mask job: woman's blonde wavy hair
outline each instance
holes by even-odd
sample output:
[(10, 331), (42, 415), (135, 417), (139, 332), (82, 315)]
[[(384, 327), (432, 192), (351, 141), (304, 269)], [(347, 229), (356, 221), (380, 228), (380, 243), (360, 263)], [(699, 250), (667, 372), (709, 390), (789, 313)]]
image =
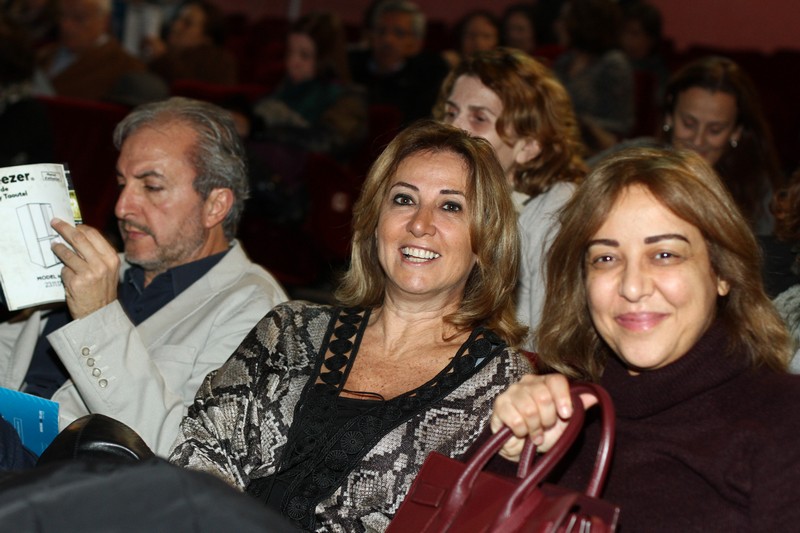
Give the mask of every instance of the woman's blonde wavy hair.
[(528, 330), (516, 321), (514, 299), (520, 253), (516, 216), (502, 169), (490, 144), (455, 127), (431, 121), (422, 121), (412, 125), (397, 136), (377, 159), (370, 170), (354, 208), (351, 263), (335, 295), (342, 305), (373, 307), (382, 306), (386, 284), (386, 276), (378, 260), (376, 230), (393, 179), (401, 163), (410, 157), (423, 153), (453, 153), (462, 160), (467, 170), (466, 201), (470, 208), (470, 239), (477, 261), (467, 281), (462, 302), (458, 310), (443, 319), (460, 331), (470, 331), (480, 324), (489, 327), (511, 346), (519, 346)]

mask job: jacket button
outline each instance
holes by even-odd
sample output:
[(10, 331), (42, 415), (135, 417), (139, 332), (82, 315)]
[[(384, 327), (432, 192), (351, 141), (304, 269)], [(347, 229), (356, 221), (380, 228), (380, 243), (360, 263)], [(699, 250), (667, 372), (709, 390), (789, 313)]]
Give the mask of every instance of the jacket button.
[(98, 385), (102, 388), (106, 388), (108, 384), (108, 381), (105, 379), (101, 379), (98, 381)]

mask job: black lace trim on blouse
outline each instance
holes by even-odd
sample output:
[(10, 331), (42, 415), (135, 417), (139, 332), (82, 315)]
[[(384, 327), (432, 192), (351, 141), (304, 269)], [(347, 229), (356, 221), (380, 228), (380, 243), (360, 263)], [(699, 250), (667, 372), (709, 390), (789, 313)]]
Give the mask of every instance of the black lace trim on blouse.
[(281, 505), (281, 512), (305, 529), (313, 529), (315, 506), (335, 491), (362, 459), (388, 432), (448, 394), (469, 378), (506, 346), (494, 333), (484, 328), (477, 328), (460, 348), (447, 366), (431, 380), (417, 388), (389, 400), (364, 402), (364, 408), (343, 424), (341, 416), (337, 416), (337, 400), (347, 379), (369, 319), (370, 309), (339, 309), (332, 319), (318, 357), (313, 380), (309, 380), (297, 404), (293, 421), (276, 475), (252, 480), (246, 491), (264, 502), (268, 501), (276, 477), (289, 483)]

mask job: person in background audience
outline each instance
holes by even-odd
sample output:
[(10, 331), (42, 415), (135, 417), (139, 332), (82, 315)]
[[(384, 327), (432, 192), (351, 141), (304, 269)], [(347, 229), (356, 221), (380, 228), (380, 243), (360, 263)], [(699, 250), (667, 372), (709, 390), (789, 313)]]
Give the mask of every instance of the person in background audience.
[(111, 91), (122, 76), (133, 71), (144, 70), (144, 66), (139, 60), (128, 54), (114, 38), (108, 34), (112, 0), (60, 0), (60, 42), (44, 48), (39, 53), (38, 64), (41, 71), (43, 84), (36, 88), (36, 93), (49, 94), (97, 100), (102, 99)]
[(663, 140), (677, 147), (689, 149), (701, 155), (719, 174), (757, 235), (770, 234), (774, 223), (769, 207), (773, 192), (779, 190), (783, 184), (783, 177), (769, 127), (763, 113), (759, 96), (752, 80), (742, 68), (729, 58), (709, 56), (697, 60), (683, 67), (672, 76), (667, 86), (664, 105)]
[(559, 20), (560, 38), (567, 51), (558, 57), (554, 64), (554, 70), (569, 92), (582, 129), (583, 138), (590, 152), (594, 153), (610, 147), (626, 136), (634, 125), (634, 81), (632, 69), (626, 57), (618, 48), (619, 31), (621, 20), (620, 7), (611, 0), (570, 0), (565, 3)]
[(232, 85), (237, 82), (236, 60), (230, 52), (223, 48), (226, 35), (225, 19), (221, 10), (209, 0), (188, 0), (182, 4), (170, 25), (165, 42), (158, 38), (150, 39), (147, 44), (148, 56), (152, 58), (148, 65), (149, 69), (160, 76), (168, 83), (178, 80), (194, 80), (211, 83)]
[(795, 171), (786, 187), (776, 192), (772, 206), (775, 217), (775, 229), (772, 236), (758, 236), (764, 258), (763, 273), (764, 284), (768, 295), (772, 297), (776, 308), (786, 324), (798, 350), (795, 354), (790, 365), (790, 371), (800, 374), (800, 308), (800, 171)]
[(371, 0), (363, 11), (361, 17), (357, 40), (354, 42), (348, 42), (347, 47), (349, 52), (356, 51), (364, 51), (370, 49), (373, 36), (373, 24), (375, 16), (375, 12), (380, 5), (389, 0)]
[(501, 20), (501, 42), (503, 46), (516, 48), (543, 62), (548, 66), (564, 51), (564, 47), (558, 42), (555, 31), (555, 22), (559, 15), (563, 0), (538, 0), (530, 3), (513, 4), (506, 9)]
[(557, 229), (557, 215), (586, 171), (581, 155), (583, 150), (576, 120), (567, 92), (550, 70), (521, 51), (507, 48), (498, 48), (468, 57), (454, 69), (444, 83), (435, 115), (439, 120), (456, 125), (474, 135), (485, 138), (492, 144), (504, 170), (511, 195), (518, 211), (522, 245), (520, 281), (517, 298), (517, 317), (534, 331), (540, 320), (544, 296), (543, 257)]
[(120, 151), (116, 178), (120, 191), (115, 210), (125, 251), (120, 257), (98, 230), (83, 224), (76, 227), (55, 218), (50, 224), (71, 247), (56, 243), (52, 250), (64, 264), (61, 274), (66, 294), (66, 307), (34, 310), (27, 319), (0, 324), (0, 386), (23, 391), (59, 402), (59, 428), (88, 413), (99, 413), (116, 419), (136, 430), (157, 455), (166, 455), (175, 439), (180, 421), (206, 374), (222, 365), (247, 332), (275, 305), (286, 300), (284, 291), (270, 274), (250, 261), (234, 237), (248, 192), (246, 169), (242, 146), (228, 113), (210, 104), (179, 97), (137, 108), (116, 127), (113, 140)]
[(365, 87), (367, 91), (369, 104), (391, 105), (401, 112), (404, 124), (408, 124), (417, 119), (428, 117), (436, 100), (439, 88), (448, 71), (448, 65), (440, 54), (423, 50), (426, 24), (425, 15), (415, 3), (405, 0), (389, 0), (376, 4), (372, 21), (370, 46), (369, 50), (352, 50), (348, 56), (353, 81)]
[[(252, 191), (247, 214), (243, 223), (242, 238), (248, 240), (252, 234), (257, 241), (267, 229), (260, 226), (266, 222), (271, 227), (298, 228), (306, 222), (311, 206), (306, 168), (311, 152), (327, 154), (344, 163), (360, 146), (366, 136), (368, 124), (366, 96), (362, 88), (351, 84), (346, 54), (344, 29), (339, 18), (331, 12), (313, 12), (302, 17), (290, 25), (285, 59), (286, 76), (273, 93), (252, 104), (245, 98), (235, 98), (223, 103), (234, 115), (247, 150)], [(259, 261), (262, 257), (257, 250), (252, 255)]]
[(37, 163), (48, 163), (54, 161), (54, 142), (52, 129), (44, 105), (33, 97), (32, 79), (34, 74), (35, 65), (34, 52), (23, 30), (14, 27), (0, 15), (0, 167)]
[(443, 52), (444, 59), (453, 67), (463, 58), (476, 52), (490, 50), (498, 46), (500, 37), (500, 23), (492, 13), (486, 10), (476, 10), (467, 14), (458, 21), (453, 32), (457, 49)]
[(763, 271), (763, 279), (766, 292), (772, 299), (800, 282), (800, 169), (791, 176), (787, 186), (775, 192), (770, 208), (775, 220), (775, 226), (772, 235), (758, 235), (764, 260)]
[(620, 39), (621, 48), (628, 58), (634, 70), (645, 72), (652, 76), (655, 83), (653, 95), (653, 101), (656, 105), (662, 101), (669, 73), (668, 69), (662, 55), (662, 19), (660, 11), (649, 3), (639, 0), (626, 4), (623, 9), (623, 20)]
[(517, 49), (529, 55), (533, 56), (534, 52), (537, 47), (537, 29), (536, 24), (535, 9), (533, 3), (527, 3), (523, 4), (515, 4), (507, 8), (503, 15), (501, 23), (502, 32), (501, 37), (501, 42), (503, 46)]
[(288, 37), (286, 61), (286, 77), (272, 94), (256, 103), (253, 113), (257, 120), (251, 130), (250, 137), (291, 144), (311, 151), (329, 153), (343, 159), (357, 148), (366, 135), (367, 121), (366, 97), (362, 92), (351, 85), (346, 53), (344, 29), (338, 17), (332, 13), (318, 12), (305, 15), (291, 25)]
[(159, 0), (113, 0), (112, 17), (112, 30), (120, 42), (128, 52), (144, 61), (150, 60), (151, 49), (150, 44), (153, 39), (159, 38), (164, 21), (176, 6), (173, 2), (163, 2)]
[(8, 21), (22, 30), (26, 34), (26, 39), (34, 50), (46, 45), (54, 43), (58, 40), (58, 27), (59, 23), (58, 0), (7, 0), (4, 4)]
[(556, 22), (559, 18), (563, 7), (564, 0), (535, 0), (535, 16), (537, 40), (537, 44), (539, 48), (546, 47), (553, 47), (559, 53), (563, 51), (558, 44), (559, 40), (556, 29)]
[(292, 519), (304, 531), (384, 531), (425, 459), (432, 450), (454, 457), (462, 456), (486, 427), (494, 398), (531, 366), (516, 348), (527, 330), (514, 319), (513, 296), (518, 267), (519, 235), (503, 172), (489, 144), (454, 127), (428, 121), (413, 125), (395, 137), (370, 170), (354, 212), (351, 266), (337, 292), (338, 307), (298, 302), (278, 306), (255, 327), (223, 367), (208, 376), (200, 388), (170, 459), (173, 463), (217, 475)]
[[(620, 530), (640, 532), (733, 531), (793, 531), (800, 520), (796, 489), (800, 474), (800, 447), (793, 445), (800, 431), (800, 377), (785, 372), (792, 352), (789, 334), (762, 287), (758, 243), (723, 183), (701, 156), (685, 150), (637, 148), (612, 154), (591, 172), (561, 213), (561, 230), (551, 246), (547, 261), (547, 297), (538, 342), (538, 371), (564, 373), (527, 376), (496, 400), (491, 429), (509, 425), (517, 437), (531, 436), (539, 454), (548, 450), (573, 412), (566, 377), (597, 382), (608, 391), (614, 403), (616, 422), (613, 460), (602, 497), (621, 506)], [(597, 454), (599, 419), (589, 417), (578, 446), (572, 449), (550, 481), (574, 490), (584, 490)], [(511, 438), (501, 453), (508, 458), (518, 457), (523, 441)]]

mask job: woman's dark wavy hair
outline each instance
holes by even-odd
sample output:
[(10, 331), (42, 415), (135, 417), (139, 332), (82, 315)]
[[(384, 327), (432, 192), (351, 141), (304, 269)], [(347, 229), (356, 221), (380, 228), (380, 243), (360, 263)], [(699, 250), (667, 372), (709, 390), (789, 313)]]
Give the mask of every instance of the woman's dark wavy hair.
[(479, 18), (483, 18), (495, 28), (499, 43), (501, 36), (500, 20), (491, 12), (484, 9), (478, 9), (465, 14), (456, 24), (453, 29), (454, 43), (454, 48), (463, 54), (463, 41), (467, 27), (472, 20)]
[(216, 46), (223, 46), (227, 37), (228, 31), (227, 22), (223, 11), (215, 4), (207, 0), (185, 0), (174, 13), (176, 18), (182, 9), (187, 6), (194, 5), (201, 9), (205, 15), (204, 33), (211, 41)]
[(346, 82), (350, 82), (350, 76), (346, 53), (346, 40), (344, 27), (338, 16), (331, 12), (320, 11), (306, 14), (291, 25), (288, 33), (305, 34), (310, 38), (315, 46), (316, 75), (323, 78)]
[[(736, 99), (737, 115), (736, 124), (742, 128), (736, 149), (728, 145), (714, 167), (730, 191), (746, 218), (753, 224), (760, 214), (764, 198), (770, 189), (777, 192), (783, 185), (783, 177), (770, 129), (764, 115), (758, 93), (750, 76), (733, 60), (718, 56), (708, 56), (696, 60), (684, 66), (671, 77), (667, 85), (664, 104), (664, 116), (673, 116), (680, 95), (690, 88), (702, 88), (712, 92), (721, 92), (732, 95)], [(672, 130), (664, 133), (664, 141), (672, 142)]]
[[(506, 40), (508, 22), (511, 17), (516, 14), (521, 14), (528, 20), (533, 36), (533, 40), (534, 46), (538, 46), (540, 37), (536, 20), (536, 13), (535, 8), (532, 4), (524, 3), (519, 3), (508, 6), (504, 12), (500, 21), (500, 41), (503, 46), (507, 46), (510, 44)], [(525, 53), (530, 53), (530, 50), (526, 50)]]

